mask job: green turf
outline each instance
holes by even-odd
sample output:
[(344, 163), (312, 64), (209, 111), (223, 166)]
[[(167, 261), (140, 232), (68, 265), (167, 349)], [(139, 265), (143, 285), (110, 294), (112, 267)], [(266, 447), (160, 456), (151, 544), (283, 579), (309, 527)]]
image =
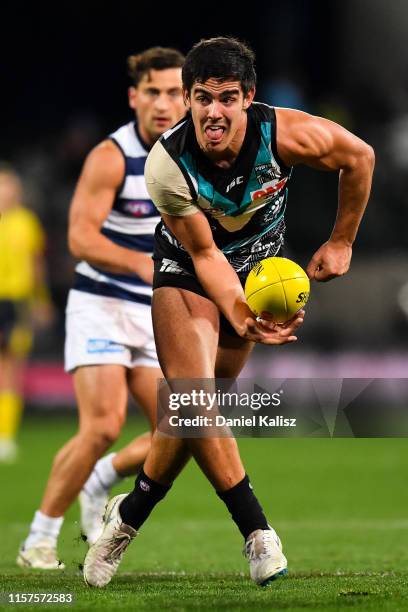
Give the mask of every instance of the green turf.
[[(76, 596), (74, 610), (214, 610), (326, 610), (347, 609), (381, 611), (408, 609), (408, 456), (405, 439), (361, 440), (298, 439), (240, 440), (242, 455), (258, 495), (273, 525), (281, 536), (289, 563), (290, 575), (264, 589), (257, 587), (248, 579), (246, 562), (240, 553), (242, 542), (223, 505), (194, 465), (188, 466), (165, 501), (158, 506), (127, 554), (118, 574), (105, 590), (95, 590), (84, 587), (79, 569), (85, 553), (85, 546), (78, 536), (78, 509), (76, 504), (68, 513), (61, 535), (59, 553), (68, 566), (63, 573), (20, 570), (14, 563), (18, 545), (26, 534), (28, 524), (37, 505), (53, 454), (74, 429), (73, 420), (51, 417), (25, 419), (20, 437), (21, 451), (19, 461), (11, 467), (0, 466), (2, 501), (0, 505), (1, 549), (0, 566), (0, 591), (39, 592), (71, 591)], [(122, 442), (141, 429), (140, 421), (132, 420), (127, 427)], [(55, 605), (44, 606), (18, 605), (18, 609), (53, 609)], [(132, 480), (127, 480), (116, 491), (126, 491), (132, 488)], [(9, 611), (17, 606), (3, 606)]]

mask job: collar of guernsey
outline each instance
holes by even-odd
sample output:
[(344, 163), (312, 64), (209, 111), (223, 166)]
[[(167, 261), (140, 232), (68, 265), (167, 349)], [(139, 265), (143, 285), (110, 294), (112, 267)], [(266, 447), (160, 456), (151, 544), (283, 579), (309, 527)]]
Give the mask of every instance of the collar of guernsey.
[(265, 104), (254, 102), (248, 110), (248, 119), (246, 132), (243, 144), (236, 160), (230, 168), (224, 169), (215, 166), (205, 156), (198, 146), (191, 117), (181, 120), (177, 125), (162, 136), (159, 141), (178, 166), (187, 184), (193, 201), (208, 217), (217, 246), (226, 254), (232, 253), (237, 250), (252, 243), (268, 233), (273, 234), (274, 229), (282, 233), (283, 220), (286, 207), (288, 182), (292, 174), (292, 168), (286, 166), (279, 156), (276, 143), (276, 116), (274, 108)]
[[(125, 173), (122, 183), (118, 189), (110, 212), (102, 226), (101, 233), (118, 245), (144, 252), (150, 256), (153, 251), (153, 238), (155, 228), (160, 218), (147, 192), (144, 177), (144, 167), (149, 150), (143, 142), (138, 132), (136, 123), (132, 121), (112, 133), (109, 137), (115, 144), (125, 159)], [(90, 293), (147, 304), (151, 304), (152, 288), (136, 274), (116, 274), (107, 272), (87, 262), (83, 261), (77, 265), (74, 285), (74, 289)]]

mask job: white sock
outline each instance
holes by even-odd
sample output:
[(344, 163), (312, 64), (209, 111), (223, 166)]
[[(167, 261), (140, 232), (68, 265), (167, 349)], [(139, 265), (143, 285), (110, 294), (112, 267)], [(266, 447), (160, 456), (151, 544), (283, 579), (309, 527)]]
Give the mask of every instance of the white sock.
[(35, 513), (32, 523), (31, 523), (29, 535), (24, 543), (24, 548), (29, 548), (37, 544), (38, 541), (46, 537), (54, 541), (55, 546), (63, 523), (64, 517), (49, 517), (38, 510)]
[(122, 480), (122, 478), (116, 471), (113, 465), (113, 459), (117, 453), (111, 453), (98, 461), (95, 466), (90, 476), (86, 482), (83, 488), (89, 496), (93, 496), (104, 495), (116, 484)]

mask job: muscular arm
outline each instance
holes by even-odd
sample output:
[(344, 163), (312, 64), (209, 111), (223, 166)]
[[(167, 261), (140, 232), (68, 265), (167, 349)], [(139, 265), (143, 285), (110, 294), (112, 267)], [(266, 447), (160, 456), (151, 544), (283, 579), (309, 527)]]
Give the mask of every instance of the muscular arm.
[(187, 250), (193, 261), (197, 277), (208, 295), (231, 323), (239, 335), (253, 341), (269, 344), (281, 344), (295, 341), (294, 332), (303, 321), (303, 312), (295, 320), (283, 326), (265, 322), (262, 324), (258, 323), (246, 304), (245, 296), (238, 276), (221, 251), (216, 247), (208, 221), (202, 211), (193, 214), (185, 216), (175, 216), (162, 214), (163, 220)]
[(320, 170), (339, 171), (338, 207), (336, 220), (329, 240), (315, 253), (307, 268), (307, 272), (311, 278), (324, 281), (346, 273), (350, 264), (353, 244), (369, 197), (374, 166), (374, 153), (372, 148), (360, 139), (337, 124), (328, 120), (290, 109), (277, 109), (277, 144), (279, 154), (284, 162), (289, 166), (301, 163)]
[(137, 273), (147, 282), (152, 283), (153, 265), (151, 259), (146, 254), (117, 245), (102, 234), (100, 230), (112, 207), (117, 190), (122, 182), (125, 170), (124, 159), (117, 147), (111, 141), (105, 141), (91, 151), (86, 160), (72, 200), (69, 216), (69, 225), (68, 240), (71, 253), (76, 257), (87, 261), (109, 272), (126, 274)]

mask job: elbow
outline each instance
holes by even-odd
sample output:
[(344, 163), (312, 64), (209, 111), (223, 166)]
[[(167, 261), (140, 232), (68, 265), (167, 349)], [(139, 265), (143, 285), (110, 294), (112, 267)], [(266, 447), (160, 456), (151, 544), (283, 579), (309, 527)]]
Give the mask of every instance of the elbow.
[(73, 231), (74, 230), (69, 230), (68, 235), (68, 247), (70, 252), (75, 258), (80, 259), (85, 256), (85, 250), (83, 242), (77, 232)]
[(375, 164), (375, 154), (374, 150), (370, 145), (366, 144), (365, 145), (364, 149), (362, 153), (362, 157), (365, 163), (371, 170), (371, 172), (374, 168)]
[(220, 258), (224, 258), (222, 252), (213, 244), (209, 247), (189, 251), (189, 254), (191, 257), (195, 266), (202, 264), (208, 265), (212, 265), (217, 262)]

